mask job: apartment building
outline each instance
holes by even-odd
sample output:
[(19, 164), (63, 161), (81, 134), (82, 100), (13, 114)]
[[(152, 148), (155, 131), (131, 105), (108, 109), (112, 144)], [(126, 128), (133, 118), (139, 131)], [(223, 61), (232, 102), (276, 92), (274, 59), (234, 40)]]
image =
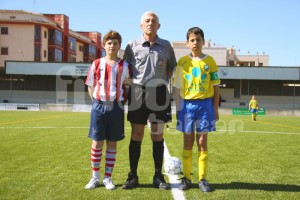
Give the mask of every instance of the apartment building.
[(69, 25), (69, 17), (63, 14), (41, 14), (29, 12), (21, 10), (0, 10), (0, 71), (4, 73), (4, 64), (5, 60), (31, 61), (42, 62), (90, 62), (96, 58), (101, 56), (101, 33), (95, 32), (73, 31)]

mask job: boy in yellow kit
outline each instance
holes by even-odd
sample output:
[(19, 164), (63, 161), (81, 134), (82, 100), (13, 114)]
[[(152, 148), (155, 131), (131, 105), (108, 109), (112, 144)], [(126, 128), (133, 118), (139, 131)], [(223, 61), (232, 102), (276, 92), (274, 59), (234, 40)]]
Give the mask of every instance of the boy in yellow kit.
[(197, 27), (193, 27), (188, 30), (187, 35), (187, 45), (191, 51), (191, 54), (184, 56), (179, 59), (175, 74), (173, 86), (174, 86), (174, 98), (176, 103), (177, 117), (177, 130), (183, 132), (184, 140), (184, 145), (182, 154), (183, 168), (183, 175), (182, 182), (178, 189), (184, 190), (189, 189), (191, 185), (192, 150), (196, 134), (196, 142), (198, 146), (198, 165), (199, 187), (202, 192), (211, 192), (212, 190), (206, 179), (207, 174), (208, 152), (207, 140), (209, 132), (216, 130), (215, 124), (219, 117), (218, 111), (219, 101), (219, 88), (220, 80), (218, 77), (218, 68), (214, 59), (210, 55), (203, 54), (202, 47), (205, 43), (203, 31)]
[(253, 95), (252, 98), (249, 103), (249, 110), (251, 111), (252, 115), (252, 120), (255, 121), (256, 121), (256, 117), (258, 113), (258, 101), (256, 99), (255, 95)]

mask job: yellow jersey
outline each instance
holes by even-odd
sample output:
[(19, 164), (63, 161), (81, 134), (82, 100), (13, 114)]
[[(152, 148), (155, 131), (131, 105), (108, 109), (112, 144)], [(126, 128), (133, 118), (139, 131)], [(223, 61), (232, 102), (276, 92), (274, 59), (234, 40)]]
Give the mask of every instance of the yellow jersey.
[(177, 65), (174, 78), (173, 86), (180, 89), (180, 94), (181, 98), (186, 99), (201, 99), (212, 98), (214, 95), (214, 90), (213, 85), (220, 85), (220, 80), (218, 76), (218, 68), (215, 61), (211, 56), (207, 55), (201, 59), (195, 59), (190, 56), (191, 55), (187, 55), (180, 58)]
[(249, 107), (255, 109), (259, 108), (258, 107), (258, 101), (256, 100), (251, 99), (249, 103)]

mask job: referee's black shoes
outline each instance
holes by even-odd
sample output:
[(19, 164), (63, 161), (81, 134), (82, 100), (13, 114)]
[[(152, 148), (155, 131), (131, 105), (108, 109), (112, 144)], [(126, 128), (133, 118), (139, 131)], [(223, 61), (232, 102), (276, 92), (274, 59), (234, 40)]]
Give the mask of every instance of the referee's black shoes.
[(161, 175), (157, 175), (153, 177), (153, 185), (158, 188), (162, 190), (166, 190), (170, 189), (170, 185), (166, 183), (166, 182), (162, 174)]
[(138, 180), (138, 176), (135, 175), (135, 176), (130, 173), (129, 172), (128, 177), (124, 185), (122, 185), (122, 189), (132, 189), (138, 186), (139, 185)]

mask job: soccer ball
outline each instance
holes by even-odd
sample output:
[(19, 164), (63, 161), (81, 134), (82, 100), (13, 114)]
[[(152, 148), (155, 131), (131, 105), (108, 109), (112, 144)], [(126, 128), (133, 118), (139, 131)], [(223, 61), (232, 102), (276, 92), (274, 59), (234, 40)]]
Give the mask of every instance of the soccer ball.
[(179, 175), (182, 170), (182, 163), (180, 159), (176, 157), (170, 157), (166, 160), (165, 160), (164, 164), (164, 168), (165, 172), (173, 175)]

